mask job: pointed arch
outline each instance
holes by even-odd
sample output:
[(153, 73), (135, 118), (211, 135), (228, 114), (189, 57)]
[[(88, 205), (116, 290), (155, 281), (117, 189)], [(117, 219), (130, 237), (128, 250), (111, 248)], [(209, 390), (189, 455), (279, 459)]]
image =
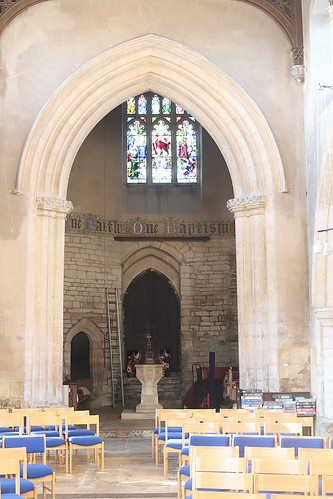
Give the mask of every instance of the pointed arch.
[(198, 119), (214, 139), (225, 157), (232, 179), (235, 197), (256, 193), (282, 192), (287, 189), (280, 155), (272, 133), (260, 109), (245, 91), (228, 75), (197, 52), (177, 42), (154, 35), (147, 35), (124, 43), (99, 55), (79, 69), (66, 80), (50, 98), (38, 115), (25, 143), (19, 166), (15, 191), (36, 196), (65, 199), (68, 181), (75, 155), (89, 132), (105, 115), (131, 95), (150, 90), (155, 91), (179, 103)]

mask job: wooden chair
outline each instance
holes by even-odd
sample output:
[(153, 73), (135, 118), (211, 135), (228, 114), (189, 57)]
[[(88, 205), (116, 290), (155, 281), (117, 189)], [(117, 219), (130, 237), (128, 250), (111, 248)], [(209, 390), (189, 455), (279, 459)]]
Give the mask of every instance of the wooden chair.
[(244, 451), (245, 447), (276, 447), (276, 435), (232, 435), (232, 446), (239, 446), (239, 456), (244, 458)]
[[(193, 437), (190, 440), (190, 447), (189, 464), (181, 466), (177, 474), (177, 495), (178, 499), (184, 497), (184, 481), (189, 479), (191, 476), (191, 464), (190, 464), (195, 456), (199, 455), (203, 457), (208, 456), (215, 456), (217, 460), (221, 457), (226, 458), (228, 457), (233, 458), (238, 458), (238, 447), (233, 447), (222, 445), (224, 437), (220, 436), (211, 438), (200, 439)], [(189, 484), (186, 490), (191, 490), (191, 485)], [(206, 443), (206, 445), (201, 445), (202, 441)], [(220, 440), (221, 445), (217, 445)]]
[[(200, 489), (206, 489), (220, 491), (236, 491), (253, 493), (253, 485), (252, 474), (241, 471), (230, 472), (225, 470), (231, 467), (231, 460), (235, 460), (237, 458), (225, 458), (217, 459), (213, 456), (197, 456), (193, 458), (192, 465), (192, 498), (197, 499), (197, 494)], [(247, 465), (246, 460), (240, 461), (241, 458), (238, 458), (239, 464), (238, 469), (241, 470), (247, 469)], [(232, 466), (232, 469), (237, 469), (237, 466)]]
[[(27, 419), (27, 433), (29, 434), (33, 433), (31, 429), (38, 426), (46, 429), (43, 431), (37, 431), (37, 433), (44, 433), (46, 437), (47, 456), (49, 457), (51, 450), (55, 452), (57, 460), (59, 455), (60, 469), (62, 469), (63, 462), (65, 462), (65, 470), (68, 474), (68, 443), (66, 439), (62, 437), (63, 427), (63, 418), (51, 412), (43, 412), (41, 413), (32, 413)], [(51, 430), (47, 428), (55, 428)]]
[[(45, 435), (18, 435), (14, 436), (3, 436), (3, 448), (10, 448), (25, 447), (28, 456), (27, 473), (27, 478), (37, 485), (38, 483), (42, 483), (43, 489), (43, 499), (46, 499), (46, 491), (51, 492), (52, 499), (55, 499), (55, 474), (52, 469), (52, 468), (46, 465), (46, 448)], [(41, 455), (43, 460), (42, 464), (36, 462), (36, 454)], [(46, 485), (50, 482), (50, 486)]]
[(157, 467), (161, 462), (161, 456), (162, 450), (165, 444), (166, 438), (166, 421), (171, 418), (175, 420), (174, 427), (169, 427), (169, 438), (176, 438), (174, 439), (182, 438), (181, 434), (182, 428), (182, 423), (181, 421), (186, 419), (191, 420), (191, 412), (178, 411), (180, 412), (171, 415), (166, 413), (161, 413), (159, 417), (159, 433), (157, 434), (155, 452), (155, 463)]
[(261, 458), (253, 458), (252, 461), (252, 472), (259, 474), (274, 474), (297, 475), (307, 475), (308, 467), (307, 462), (302, 460), (294, 459), (283, 459)]
[(175, 416), (180, 413), (183, 414), (187, 414), (190, 416), (192, 412), (192, 409), (155, 409), (155, 425), (154, 429), (152, 433), (152, 457), (153, 461), (156, 457), (155, 455), (157, 443), (156, 442), (157, 438), (160, 433), (165, 432), (165, 417), (170, 416)]
[[(165, 421), (165, 437), (163, 451), (164, 477), (167, 475), (168, 469), (168, 459), (170, 453), (177, 454), (179, 461), (179, 467), (180, 465), (180, 456), (182, 448), (188, 443), (183, 436), (185, 434), (183, 429), (185, 422), (189, 421), (185, 418), (176, 418), (168, 417)], [(181, 431), (176, 434), (169, 430), (176, 427), (181, 427)]]
[[(20, 479), (20, 495), (25, 498), (30, 498), (37, 499), (37, 490), (34, 483), (28, 480), (27, 479), (27, 457), (26, 450), (23, 446), (19, 448), (0, 448), (0, 475), (1, 473), (1, 464), (2, 460), (11, 459), (15, 459), (18, 463), (22, 465), (22, 472), (20, 472), (19, 481)], [(15, 493), (15, 483), (16, 479), (10, 478), (5, 478), (0, 480), (0, 492), (2, 489), (2, 495), (3, 493), (5, 498), (7, 496), (4, 494)]]
[(195, 493), (195, 499), (265, 499), (262, 494), (258, 494), (238, 492), (236, 494), (233, 492), (210, 491), (205, 491), (197, 490)]
[(11, 458), (2, 458), (0, 461), (0, 471), (1, 475), (10, 475), (14, 476), (15, 484), (15, 492), (8, 495), (6, 494), (1, 494), (1, 486), (0, 489), (0, 497), (3, 497), (5, 499), (6, 496), (10, 496), (11, 499), (24, 497), (20, 495), (20, 475), (19, 460)]
[(329, 461), (333, 461), (333, 449), (323, 448), (317, 449), (319, 448), (308, 448), (300, 447), (298, 450), (298, 458), (304, 460), (308, 461), (310, 465), (310, 474), (314, 474), (313, 473), (311, 469), (311, 462), (318, 461), (316, 462)]
[[(99, 415), (92, 415), (80, 414), (84, 411), (74, 411), (71, 415), (69, 412), (65, 418), (65, 436), (68, 443), (69, 455), (69, 472), (72, 473), (73, 453), (79, 450), (86, 449), (88, 453), (88, 460), (90, 457), (90, 450), (94, 450), (94, 461), (97, 462), (97, 467), (100, 468), (100, 460), (101, 462), (101, 471), (104, 471), (104, 443), (99, 436)], [(79, 429), (75, 430), (70, 430), (68, 425), (79, 425), (87, 427), (82, 430)], [(93, 434), (81, 433), (85, 431), (92, 431)], [(91, 426), (95, 426), (95, 431), (91, 430)]]

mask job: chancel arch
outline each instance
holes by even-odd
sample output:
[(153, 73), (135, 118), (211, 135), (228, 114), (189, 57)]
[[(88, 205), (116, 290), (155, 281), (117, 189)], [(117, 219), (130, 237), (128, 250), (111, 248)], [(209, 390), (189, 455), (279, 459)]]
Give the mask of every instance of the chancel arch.
[[(26, 331), (33, 331), (35, 337), (43, 337), (46, 326), (53, 343), (60, 346), (62, 334), (64, 240), (63, 231), (65, 215), (71, 210), (71, 205), (66, 199), (68, 180), (75, 155), (90, 131), (105, 115), (132, 95), (151, 90), (163, 95), (180, 104), (196, 117), (214, 139), (225, 159), (231, 175), (235, 198), (229, 206), (236, 219), (238, 280), (239, 333), (240, 341), (240, 371), (242, 386), (278, 389), (276, 341), (278, 317), (275, 312), (276, 282), (276, 256), (273, 250), (276, 236), (274, 210), (276, 194), (286, 192), (286, 183), (281, 159), (275, 140), (266, 120), (258, 106), (236, 81), (197, 52), (179, 43), (154, 35), (147, 35), (124, 43), (104, 52), (79, 69), (55, 91), (38, 115), (28, 137), (23, 150), (14, 192), (27, 198), (30, 239), (41, 241), (37, 252), (29, 252), (29, 280), (36, 289), (27, 298), (27, 309), (40, 311), (30, 316)], [(38, 368), (31, 365), (27, 359), (25, 397), (39, 404), (43, 389), (38, 379)], [(61, 398), (61, 369), (47, 380), (53, 399)], [(268, 343), (266, 331), (269, 323), (273, 335)], [(62, 365), (61, 347), (57, 349), (59, 360), (54, 365)], [(46, 296), (53, 295), (51, 310)], [(35, 307), (40, 296), (43, 307)], [(248, 270), (256, 266), (256, 274)], [(268, 347), (270, 352), (269, 358), (265, 352)], [(271, 290), (268, 294), (268, 278)], [(46, 355), (51, 355), (50, 347)]]

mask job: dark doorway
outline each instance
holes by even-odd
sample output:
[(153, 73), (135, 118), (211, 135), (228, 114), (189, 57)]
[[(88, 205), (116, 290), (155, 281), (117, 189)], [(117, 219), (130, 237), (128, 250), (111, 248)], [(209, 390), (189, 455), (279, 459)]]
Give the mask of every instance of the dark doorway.
[(88, 336), (83, 332), (81, 331), (74, 336), (71, 342), (71, 381), (88, 380), (90, 377), (90, 344)]
[(152, 339), (152, 345), (153, 349), (161, 351), (165, 350), (171, 355), (170, 364), (170, 369), (171, 373), (180, 370), (180, 309), (178, 297), (173, 286), (167, 278), (162, 274), (156, 271), (150, 269), (141, 274), (131, 282), (124, 296), (125, 338), (125, 344), (126, 352), (138, 351), (144, 347), (146, 343), (146, 335), (150, 332)]

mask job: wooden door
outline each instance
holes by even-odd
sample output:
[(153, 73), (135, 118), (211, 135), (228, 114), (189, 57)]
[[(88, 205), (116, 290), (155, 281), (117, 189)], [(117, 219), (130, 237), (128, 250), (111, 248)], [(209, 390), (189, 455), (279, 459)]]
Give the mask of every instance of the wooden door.
[(178, 297), (173, 286), (167, 278), (162, 274), (153, 270), (147, 270), (132, 281), (125, 294), (124, 299), (125, 341), (125, 351), (128, 353), (134, 351), (139, 351), (146, 346), (146, 335), (150, 332), (152, 339), (152, 346), (154, 350), (162, 351), (165, 349), (171, 355), (170, 364), (170, 372), (180, 371), (180, 309)]

